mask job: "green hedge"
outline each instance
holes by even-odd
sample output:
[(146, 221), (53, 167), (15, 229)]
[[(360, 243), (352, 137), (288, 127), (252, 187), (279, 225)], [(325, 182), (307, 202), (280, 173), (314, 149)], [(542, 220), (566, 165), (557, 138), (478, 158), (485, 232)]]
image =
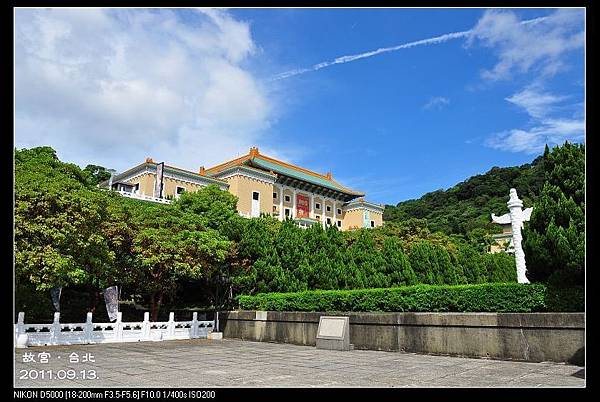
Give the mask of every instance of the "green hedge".
[(546, 301), (547, 311), (564, 312), (583, 312), (585, 309), (585, 293), (583, 287), (561, 288), (548, 287), (546, 294)]
[(253, 310), (286, 311), (320, 311), (325, 312), (338, 311), (419, 312), (530, 312), (553, 311), (583, 311), (583, 292), (573, 292), (563, 291), (562, 295), (569, 294), (567, 298), (562, 297), (559, 292), (551, 292), (542, 284), (491, 283), (472, 285), (421, 285), (391, 288), (348, 290), (307, 291), (295, 293), (264, 293), (251, 296), (238, 296), (240, 309)]

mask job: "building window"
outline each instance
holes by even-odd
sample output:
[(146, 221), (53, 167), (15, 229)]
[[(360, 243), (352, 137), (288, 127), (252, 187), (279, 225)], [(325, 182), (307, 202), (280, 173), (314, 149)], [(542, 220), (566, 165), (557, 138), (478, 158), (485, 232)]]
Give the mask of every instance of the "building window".
[(185, 192), (185, 188), (180, 186), (177, 186), (176, 188), (176, 192), (175, 197), (178, 198), (179, 198), (180, 195)]
[(329, 212), (331, 211), (331, 206), (326, 206), (326, 211)]
[(259, 193), (257, 192), (253, 192), (252, 195), (253, 200), (257, 200), (258, 202), (259, 198)]
[(315, 205), (315, 209), (316, 209), (320, 210), (321, 208), (321, 207), (320, 203), (316, 203)]
[(273, 208), (273, 212), (277, 212), (277, 207), (275, 206), (273, 206), (272, 210)]
[(375, 226), (375, 223), (372, 219), (370, 222), (372, 228), (376, 227)]
[(277, 199), (277, 193), (275, 192), (273, 192), (273, 199)]
[(291, 196), (287, 195), (284, 197), (286, 202), (290, 202), (290, 197)]
[(340, 215), (342, 214), (342, 210), (338, 208), (337, 210), (337, 214)]
[(331, 225), (331, 220), (332, 219), (328, 218), (326, 220), (327, 225)]
[(315, 215), (315, 219), (320, 220), (320, 216), (319, 215)]
[(341, 228), (342, 226), (342, 221), (341, 220), (337, 220), (337, 226)]
[(284, 213), (285, 211), (285, 216), (288, 217), (290, 216), (290, 210), (289, 208), (285, 208)]
[(136, 183), (134, 186), (133, 190), (135, 193), (139, 193), (140, 185), (139, 183)]

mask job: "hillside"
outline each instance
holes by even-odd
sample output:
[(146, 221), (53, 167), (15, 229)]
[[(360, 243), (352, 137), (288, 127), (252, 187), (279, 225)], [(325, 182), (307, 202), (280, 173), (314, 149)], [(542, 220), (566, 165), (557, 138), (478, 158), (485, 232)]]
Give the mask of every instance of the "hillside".
[(418, 199), (403, 201), (394, 206), (386, 205), (383, 219), (388, 222), (403, 221), (412, 218), (426, 218), (429, 229), (433, 232), (438, 231), (448, 234), (467, 234), (476, 228), (491, 233), (499, 231), (499, 226), (491, 223), (490, 213), (501, 215), (508, 212), (506, 205), (510, 188), (516, 188), (520, 198), (524, 201), (524, 207), (531, 206), (533, 202), (540, 193), (544, 182), (543, 157), (541, 156), (530, 163), (515, 167), (494, 167), (484, 174), (474, 176), (462, 182), (447, 190), (439, 190), (428, 193)]

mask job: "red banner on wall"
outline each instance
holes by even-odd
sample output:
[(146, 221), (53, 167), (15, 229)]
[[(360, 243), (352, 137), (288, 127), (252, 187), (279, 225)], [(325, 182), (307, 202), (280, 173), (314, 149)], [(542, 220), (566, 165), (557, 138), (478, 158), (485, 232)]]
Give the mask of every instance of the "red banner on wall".
[(301, 218), (310, 216), (309, 197), (301, 195), (297, 195), (296, 212), (296, 217)]

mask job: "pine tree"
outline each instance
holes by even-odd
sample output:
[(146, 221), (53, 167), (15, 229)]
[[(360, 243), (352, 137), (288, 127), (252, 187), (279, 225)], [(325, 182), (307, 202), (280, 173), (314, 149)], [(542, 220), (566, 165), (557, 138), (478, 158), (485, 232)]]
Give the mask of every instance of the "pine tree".
[(465, 282), (471, 284), (486, 283), (488, 278), (485, 265), (483, 259), (483, 254), (467, 244), (462, 244), (458, 246), (457, 255), (457, 262), (461, 267), (463, 271)]
[(527, 268), (527, 277), (533, 282), (545, 282), (559, 286), (582, 286), (584, 282), (585, 238), (585, 146), (581, 144), (571, 144), (566, 142), (562, 147), (554, 147), (551, 151), (546, 147), (544, 154), (544, 164), (546, 181), (540, 197), (534, 204), (531, 220), (525, 224), (523, 232), (523, 248), (525, 253)]
[(390, 286), (396, 286), (413, 285), (417, 283), (417, 277), (411, 266), (407, 256), (403, 251), (400, 241), (397, 238), (392, 237), (384, 239), (383, 250), (383, 256), (386, 263), (386, 274), (389, 279)]
[(487, 278), (486, 282), (493, 283), (517, 282), (517, 276), (514, 256), (506, 253), (499, 253), (487, 254), (483, 255), (483, 263), (487, 274)]
[(433, 284), (437, 284), (439, 277), (437, 270), (437, 264), (434, 263), (434, 254), (435, 252), (432, 243), (427, 241), (420, 241), (412, 246), (409, 256), (409, 262), (417, 277), (418, 283)]

